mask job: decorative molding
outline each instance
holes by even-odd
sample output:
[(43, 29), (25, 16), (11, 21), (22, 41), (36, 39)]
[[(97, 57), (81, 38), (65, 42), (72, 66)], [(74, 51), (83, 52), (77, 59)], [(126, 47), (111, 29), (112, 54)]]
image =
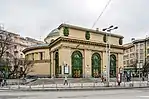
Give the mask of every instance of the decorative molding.
[(121, 38), (119, 38), (119, 45), (122, 45), (123, 43), (123, 39)]
[[(104, 50), (96, 50), (89, 48), (84, 48), (86, 49), (82, 48), (76, 48), (72, 46), (67, 46), (65, 45), (64, 47), (64, 45), (61, 47), (74, 49), (77, 50), (75, 49), (82, 50), (89, 50), (93, 52), (107, 52)], [(116, 53), (123, 54), (123, 52), (121, 53), (122, 52), (117, 52), (111, 51), (111, 53)]]
[(68, 27), (64, 27), (63, 30), (64, 37), (65, 36), (69, 36), (69, 28)]
[(86, 31), (85, 36), (86, 40), (89, 40), (90, 38), (90, 32), (88, 31)]
[(108, 35), (104, 34), (103, 39), (103, 40), (106, 44), (107, 40), (107, 36)]
[[(107, 45), (105, 43), (101, 43), (89, 41), (76, 39), (68, 38), (62, 37), (58, 37), (60, 38), (57, 38), (54, 42), (49, 45), (49, 47), (51, 47), (55, 45), (56, 44), (61, 41), (68, 42), (76, 43), (89, 45), (100, 46), (106, 47), (105, 46)], [(119, 45), (113, 45), (112, 43), (111, 48), (124, 49), (124, 47)]]
[(44, 59), (46, 60), (34, 60), (35, 63), (50, 63), (50, 60), (48, 59)]

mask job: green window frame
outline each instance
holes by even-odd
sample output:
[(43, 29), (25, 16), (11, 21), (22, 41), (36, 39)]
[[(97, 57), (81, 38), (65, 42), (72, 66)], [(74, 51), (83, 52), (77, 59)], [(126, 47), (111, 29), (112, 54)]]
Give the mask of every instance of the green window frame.
[(116, 57), (113, 53), (111, 56), (110, 54), (110, 77), (116, 77)]
[(83, 60), (82, 53), (79, 51), (74, 51), (72, 54), (71, 58), (72, 62), (72, 77), (77, 78), (83, 77), (82, 76), (83, 69), (82, 71), (83, 65)]
[(91, 59), (92, 63), (92, 77), (97, 78), (101, 76), (101, 59), (100, 54), (96, 53), (95, 52), (92, 56), (92, 61)]

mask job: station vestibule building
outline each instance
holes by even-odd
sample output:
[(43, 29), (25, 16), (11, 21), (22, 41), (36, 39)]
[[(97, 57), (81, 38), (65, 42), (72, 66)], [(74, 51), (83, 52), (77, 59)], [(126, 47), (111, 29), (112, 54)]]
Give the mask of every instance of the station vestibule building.
[[(110, 75), (111, 77), (115, 77), (116, 75), (123, 66), (123, 49), (124, 49), (122, 45), (123, 36), (112, 34), (111, 35), (107, 37), (105, 32), (100, 31), (76, 26), (67, 24), (61, 24), (59, 27), (53, 30), (49, 34), (44, 40), (45, 40), (46, 44), (36, 46), (28, 48), (27, 48), (23, 51), (25, 55), (28, 60), (32, 60), (35, 62), (33, 67), (33, 71), (29, 73), (29, 75), (33, 75), (45, 77), (49, 77), (53, 76), (57, 77), (61, 77), (67, 74), (71, 77), (77, 78), (86, 77), (100, 77), (102, 73), (106, 72), (107, 59), (106, 48), (106, 42), (111, 44), (110, 53), (111, 51), (110, 58), (111, 61), (110, 66)], [(107, 33), (108, 36), (110, 34), (108, 33)]]

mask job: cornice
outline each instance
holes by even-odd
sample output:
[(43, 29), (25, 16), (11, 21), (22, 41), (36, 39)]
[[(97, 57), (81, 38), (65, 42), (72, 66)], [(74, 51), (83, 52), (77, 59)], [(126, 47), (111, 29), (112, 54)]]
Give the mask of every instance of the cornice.
[[(48, 46), (51, 47), (52, 47), (56, 44), (61, 41), (65, 42), (69, 42), (83, 44), (92, 45), (97, 46), (101, 46), (106, 47), (106, 44), (104, 43), (99, 43), (91, 41), (83, 40), (76, 39), (72, 38), (64, 37), (60, 37), (58, 38)], [(111, 45), (111, 48), (123, 49), (124, 51), (124, 47), (121, 45)]]

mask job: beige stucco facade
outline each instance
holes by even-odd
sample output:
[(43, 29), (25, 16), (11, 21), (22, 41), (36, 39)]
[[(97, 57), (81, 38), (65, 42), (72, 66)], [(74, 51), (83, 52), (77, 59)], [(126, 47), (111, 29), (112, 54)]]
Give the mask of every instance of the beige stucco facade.
[[(91, 58), (94, 53), (99, 53), (99, 54), (101, 58), (101, 72), (104, 72), (106, 70), (107, 60), (106, 51), (105, 47), (92, 45), (81, 44), (78, 46), (78, 43), (64, 42), (60, 43), (60, 44), (55, 46), (55, 47), (51, 49), (51, 56), (53, 56), (54, 52), (58, 49), (59, 55), (59, 65), (63, 67), (61, 68), (64, 68), (64, 63), (66, 63), (69, 67), (70, 65), (69, 71), (70, 71), (69, 73), (71, 76), (72, 72), (72, 61), (71, 56), (72, 58), (72, 53), (75, 51), (80, 51), (82, 53), (83, 57), (83, 68), (82, 66), (83, 70), (83, 73), (85, 77), (90, 77), (92, 72), (91, 70), (92, 68), (92, 62)], [(123, 50), (114, 48), (111, 49), (111, 54), (114, 54), (116, 57), (116, 67), (117, 67), (116, 69), (118, 73), (119, 69), (119, 68), (123, 68)], [(51, 62), (51, 66), (53, 67), (52, 74), (55, 74), (54, 64), (54, 60), (52, 61)], [(64, 72), (62, 69), (62, 74), (64, 74)], [(51, 59), (55, 59), (52, 57), (51, 57)], [(76, 48), (77, 45), (78, 47)]]
[[(43, 75), (47, 77), (50, 75), (50, 63), (49, 50), (47, 46), (42, 47), (44, 46), (40, 47), (42, 48), (38, 47), (32, 47), (29, 52), (28, 50), (25, 54), (26, 58), (29, 60), (33, 60), (34, 61), (34, 65), (31, 71), (33, 71), (28, 74), (29, 75), (43, 76)], [(41, 55), (42, 52), (42, 57)]]
[[(49, 34), (47, 38), (44, 40), (50, 45), (46, 46), (43, 46), (25, 49), (24, 52), (28, 59), (32, 60), (32, 53), (34, 53), (34, 57), (35, 65), (33, 68), (33, 72), (29, 74), (34, 75), (46, 75), (60, 77), (65, 75), (64, 71), (65, 71), (64, 67), (65, 67), (67, 63), (68, 70), (68, 74), (70, 77), (74, 77), (75, 73), (80, 74), (80, 71), (82, 76), (78, 76), (81, 77), (89, 77), (93, 76), (93, 64), (97, 63), (95, 67), (99, 67), (100, 69), (96, 71), (98, 71), (100, 75), (104, 72), (106, 71), (107, 62), (106, 45), (106, 44), (103, 39), (106, 33), (94, 30), (79, 27), (66, 24), (63, 24), (58, 27), (57, 31), (53, 31), (57, 33), (57, 35), (52, 36)], [(115, 56), (116, 72), (117, 73), (118, 73), (120, 68), (123, 68), (123, 47), (120, 43), (119, 45), (119, 40), (123, 38), (122, 36), (111, 34), (111, 37), (108, 37), (108, 40), (111, 45), (111, 50), (110, 48), (111, 55)], [(69, 35), (67, 36), (64, 35), (63, 31), (65, 27), (69, 27)], [(79, 58), (73, 57), (74, 52), (80, 52), (80, 61)], [(90, 35), (90, 39), (87, 40), (85, 34), (86, 36), (86, 31), (89, 31)], [(94, 54), (98, 55), (100, 59), (95, 59), (95, 63), (94, 63), (93, 56)], [(44, 52), (42, 61), (41, 62), (40, 57), (39, 52)], [(77, 59), (81, 67), (75, 67), (74, 62), (77, 66)], [(79, 72), (78, 68), (81, 68)], [(51, 42), (52, 38), (54, 41)], [(31, 56), (29, 58), (28, 54), (29, 55)], [(55, 56), (58, 55), (58, 58)], [(59, 61), (57, 63), (56, 59), (57, 60)]]

